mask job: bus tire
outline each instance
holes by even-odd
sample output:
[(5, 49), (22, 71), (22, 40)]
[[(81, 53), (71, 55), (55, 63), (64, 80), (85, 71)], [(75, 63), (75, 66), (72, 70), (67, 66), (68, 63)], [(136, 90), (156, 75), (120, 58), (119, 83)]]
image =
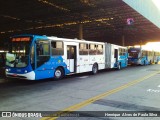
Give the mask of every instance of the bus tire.
[(120, 70), (121, 68), (121, 63), (117, 63), (117, 70)]
[(97, 74), (98, 72), (98, 66), (95, 62), (92, 67), (92, 74)]
[(63, 78), (64, 76), (64, 70), (60, 67), (59, 67), (55, 70), (54, 74), (54, 78), (55, 80), (59, 80)]

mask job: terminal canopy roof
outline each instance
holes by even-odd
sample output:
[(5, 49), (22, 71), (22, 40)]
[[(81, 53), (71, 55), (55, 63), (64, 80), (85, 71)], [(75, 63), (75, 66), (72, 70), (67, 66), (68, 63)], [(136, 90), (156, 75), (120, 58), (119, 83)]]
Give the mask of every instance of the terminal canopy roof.
[(123, 39), (125, 39), (125, 45), (140, 44), (140, 41), (144, 42), (151, 41), (157, 41), (160, 37), (160, 29), (124, 2), (121, 0), (0, 0), (0, 25), (1, 23), (0, 32), (0, 41), (1, 45), (4, 45), (10, 36), (17, 34), (22, 34), (24, 33), (44, 35), (61, 37), (70, 38), (79, 38), (79, 29), (81, 25), (83, 29), (83, 39), (89, 40), (102, 41), (108, 42), (121, 45)]

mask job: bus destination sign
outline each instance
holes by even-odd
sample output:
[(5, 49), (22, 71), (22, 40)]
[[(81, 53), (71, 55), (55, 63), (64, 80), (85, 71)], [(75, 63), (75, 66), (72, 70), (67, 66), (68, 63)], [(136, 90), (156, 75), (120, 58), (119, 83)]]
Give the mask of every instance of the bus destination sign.
[(12, 42), (24, 42), (22, 41), (27, 42), (31, 40), (31, 38), (29, 37), (15, 37), (17, 38), (12, 38)]

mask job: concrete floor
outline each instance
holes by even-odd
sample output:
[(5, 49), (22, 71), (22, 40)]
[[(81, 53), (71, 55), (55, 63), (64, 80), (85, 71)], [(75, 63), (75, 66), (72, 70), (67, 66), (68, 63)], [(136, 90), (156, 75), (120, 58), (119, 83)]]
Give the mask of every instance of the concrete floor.
[[(146, 66), (132, 66), (118, 71), (116, 70), (104, 70), (95, 75), (91, 75), (88, 73), (80, 74), (76, 75), (68, 76), (62, 80), (56, 81), (48, 79), (41, 81), (12, 80), (7, 81), (0, 84), (0, 111), (52, 111), (48, 113), (53, 113), (56, 111), (62, 111), (60, 110), (69, 111), (79, 111), (83, 112), (82, 117), (61, 117), (57, 119), (63, 120), (77, 119), (88, 120), (92, 119), (125, 120), (159, 120), (160, 118), (160, 112), (152, 112), (155, 111), (160, 111), (160, 106), (159, 102), (160, 98), (160, 65), (150, 65)], [(146, 111), (151, 112), (150, 117), (145, 117), (141, 116), (137, 117), (110, 117), (108, 116), (104, 117), (103, 114), (111, 114), (112, 112), (119, 113), (119, 111), (124, 112), (128, 112), (128, 116), (130, 111), (134, 111), (136, 115), (140, 112), (137, 111)], [(10, 118), (17, 120), (32, 119), (30, 118), (19, 118)], [(52, 118), (31, 118), (34, 120), (42, 119), (44, 120)], [(158, 113), (156, 118), (152, 113)], [(104, 111), (102, 112), (96, 112), (98, 111)], [(131, 112), (132, 116), (134, 114)], [(1, 119), (6, 119), (5, 117)]]

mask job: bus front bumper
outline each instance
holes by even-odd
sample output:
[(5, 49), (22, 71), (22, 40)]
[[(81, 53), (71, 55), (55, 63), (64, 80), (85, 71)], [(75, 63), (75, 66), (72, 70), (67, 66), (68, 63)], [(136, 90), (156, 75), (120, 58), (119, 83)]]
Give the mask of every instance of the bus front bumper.
[(31, 80), (35, 80), (35, 75), (34, 71), (31, 72), (23, 74), (19, 74), (6, 72), (6, 77), (11, 78), (24, 79)]

